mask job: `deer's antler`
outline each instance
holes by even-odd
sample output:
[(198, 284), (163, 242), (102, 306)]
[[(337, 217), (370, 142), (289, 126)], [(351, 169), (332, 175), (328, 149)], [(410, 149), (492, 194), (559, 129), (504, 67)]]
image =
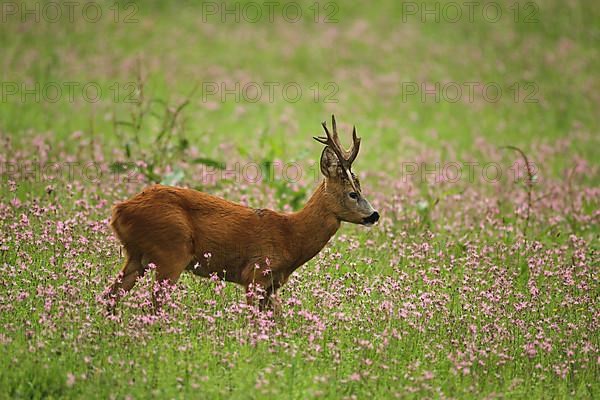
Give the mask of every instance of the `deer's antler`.
[(350, 180), (352, 186), (356, 189), (351, 173), (351, 167), (359, 152), (361, 139), (357, 137), (355, 125), (353, 128), (353, 143), (352, 148), (348, 151), (344, 149), (339, 140), (339, 136), (337, 130), (336, 120), (334, 115), (332, 115), (333, 134), (331, 134), (326, 125), (326, 121), (322, 121), (322, 125), (326, 133), (326, 137), (318, 136), (320, 137), (314, 137), (315, 140), (330, 147), (334, 152), (339, 160), (343, 170)]
[(361, 139), (357, 137), (356, 128), (354, 125), (353, 130), (353, 147), (349, 150), (345, 150), (339, 140), (339, 136), (337, 130), (336, 120), (334, 115), (332, 115), (333, 134), (328, 130), (326, 122), (321, 122), (326, 134), (326, 137), (318, 136), (320, 137), (314, 137), (315, 140), (330, 147), (334, 152), (340, 161), (344, 168), (350, 170), (352, 164), (356, 158), (359, 152)]

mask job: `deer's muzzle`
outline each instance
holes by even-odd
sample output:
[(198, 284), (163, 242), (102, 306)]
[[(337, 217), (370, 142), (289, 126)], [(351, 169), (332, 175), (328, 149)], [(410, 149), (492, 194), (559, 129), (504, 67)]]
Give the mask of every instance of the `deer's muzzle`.
[(365, 225), (369, 226), (372, 225), (379, 220), (380, 216), (378, 212), (376, 211), (375, 211), (368, 217), (364, 218), (362, 224)]

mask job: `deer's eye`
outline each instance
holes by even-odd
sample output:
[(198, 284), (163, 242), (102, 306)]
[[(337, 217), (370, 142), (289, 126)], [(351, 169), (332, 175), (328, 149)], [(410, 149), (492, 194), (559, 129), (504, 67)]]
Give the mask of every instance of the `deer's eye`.
[(358, 197), (358, 193), (354, 192), (350, 192), (349, 195), (349, 197), (355, 200), (358, 199), (359, 195)]

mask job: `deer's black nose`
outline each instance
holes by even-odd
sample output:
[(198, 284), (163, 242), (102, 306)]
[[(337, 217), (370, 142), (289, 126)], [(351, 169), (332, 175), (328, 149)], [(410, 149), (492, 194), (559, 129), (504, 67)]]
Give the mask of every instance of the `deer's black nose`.
[(375, 211), (368, 217), (363, 220), (365, 224), (372, 224), (378, 221), (380, 217), (379, 213)]

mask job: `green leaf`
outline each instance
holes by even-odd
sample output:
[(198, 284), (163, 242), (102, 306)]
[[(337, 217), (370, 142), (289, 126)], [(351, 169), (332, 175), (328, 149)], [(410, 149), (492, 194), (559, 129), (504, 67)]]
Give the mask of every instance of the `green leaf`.
[(127, 158), (131, 158), (131, 147), (129, 142), (128, 141), (125, 145), (125, 150)]
[(187, 138), (181, 138), (179, 141), (178, 146), (179, 144), (179, 150), (182, 151), (187, 150), (185, 149), (189, 148), (189, 142)]
[(224, 162), (223, 162), (208, 158), (201, 157), (193, 160), (192, 159), (192, 163), (199, 164), (201, 164), (213, 167), (222, 170), (226, 167)]

